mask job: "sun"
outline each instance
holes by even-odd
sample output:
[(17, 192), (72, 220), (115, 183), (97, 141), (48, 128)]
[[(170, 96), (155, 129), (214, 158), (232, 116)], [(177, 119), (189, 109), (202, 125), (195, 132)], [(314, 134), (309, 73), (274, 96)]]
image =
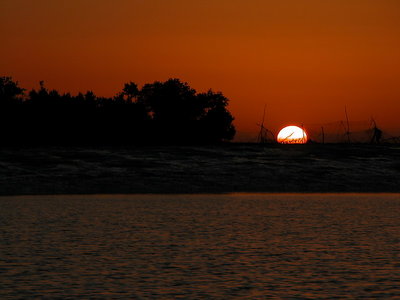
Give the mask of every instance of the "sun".
[(277, 139), (278, 143), (287, 144), (304, 144), (307, 142), (308, 138), (306, 133), (305, 130), (297, 126), (287, 126), (280, 130), (280, 131), (277, 136)]

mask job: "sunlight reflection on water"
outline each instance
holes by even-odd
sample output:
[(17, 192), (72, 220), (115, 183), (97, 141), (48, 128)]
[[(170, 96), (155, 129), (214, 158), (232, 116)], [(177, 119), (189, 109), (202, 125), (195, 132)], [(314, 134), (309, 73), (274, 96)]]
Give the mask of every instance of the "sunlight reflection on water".
[(224, 194), (220, 195), (121, 195), (0, 197), (0, 274), (0, 298), (70, 297), (75, 298), (232, 298), (296, 297), (319, 298), (348, 297), (386, 298), (400, 296), (400, 194)]

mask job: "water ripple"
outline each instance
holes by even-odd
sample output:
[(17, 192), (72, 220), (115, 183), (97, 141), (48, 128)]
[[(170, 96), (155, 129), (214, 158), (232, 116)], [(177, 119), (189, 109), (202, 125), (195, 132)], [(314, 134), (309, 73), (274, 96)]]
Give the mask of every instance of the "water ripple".
[(0, 197), (0, 295), (1, 299), (24, 298), (97, 298), (101, 299), (120, 298), (147, 299), (161, 298), (194, 299), (224, 299), (231, 298), (246, 299), (285, 298), (289, 299), (380, 298), (400, 298), (400, 284), (400, 196), (396, 194), (329, 194), (323, 195), (291, 194), (287, 195), (238, 194), (234, 195), (130, 195)]

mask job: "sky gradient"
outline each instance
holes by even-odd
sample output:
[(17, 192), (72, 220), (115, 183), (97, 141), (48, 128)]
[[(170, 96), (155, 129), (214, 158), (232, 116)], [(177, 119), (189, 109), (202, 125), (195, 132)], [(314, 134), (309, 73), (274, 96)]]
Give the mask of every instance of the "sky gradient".
[(44, 80), (48, 88), (75, 93), (92, 89), (98, 96), (111, 96), (121, 90), (124, 82), (133, 81), (141, 84), (174, 77), (187, 82), (198, 91), (213, 90), (222, 92), (231, 100), (229, 108), (236, 119), (235, 124), (240, 135), (256, 136), (257, 123), (261, 120), (263, 108), (267, 104), (267, 126), (275, 131), (287, 124), (323, 124), (344, 119), (344, 105), (352, 121), (367, 120), (372, 116), (385, 131), (400, 132), (400, 2), (396, 0), (337, 0), (333, 1), (313, 0), (193, 0), (113, 0), (0, 0), (0, 28), (1, 33), (0, 60), (0, 76), (11, 76), (26, 88), (38, 87), (38, 80)]

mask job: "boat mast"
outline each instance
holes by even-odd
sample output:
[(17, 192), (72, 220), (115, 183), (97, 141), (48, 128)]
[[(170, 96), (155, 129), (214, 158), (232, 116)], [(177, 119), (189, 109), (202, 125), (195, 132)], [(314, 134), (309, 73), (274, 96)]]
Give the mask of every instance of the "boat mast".
[(347, 126), (347, 130), (345, 134), (347, 135), (347, 138), (349, 144), (350, 142), (350, 133), (349, 120), (346, 105), (345, 107), (345, 111)]
[(267, 131), (265, 127), (264, 128), (265, 115), (266, 109), (266, 105), (264, 105), (264, 108), (262, 120), (261, 124), (257, 124), (260, 126), (260, 130), (258, 135), (257, 140), (260, 143), (265, 143), (267, 138), (266, 137), (266, 133)]

